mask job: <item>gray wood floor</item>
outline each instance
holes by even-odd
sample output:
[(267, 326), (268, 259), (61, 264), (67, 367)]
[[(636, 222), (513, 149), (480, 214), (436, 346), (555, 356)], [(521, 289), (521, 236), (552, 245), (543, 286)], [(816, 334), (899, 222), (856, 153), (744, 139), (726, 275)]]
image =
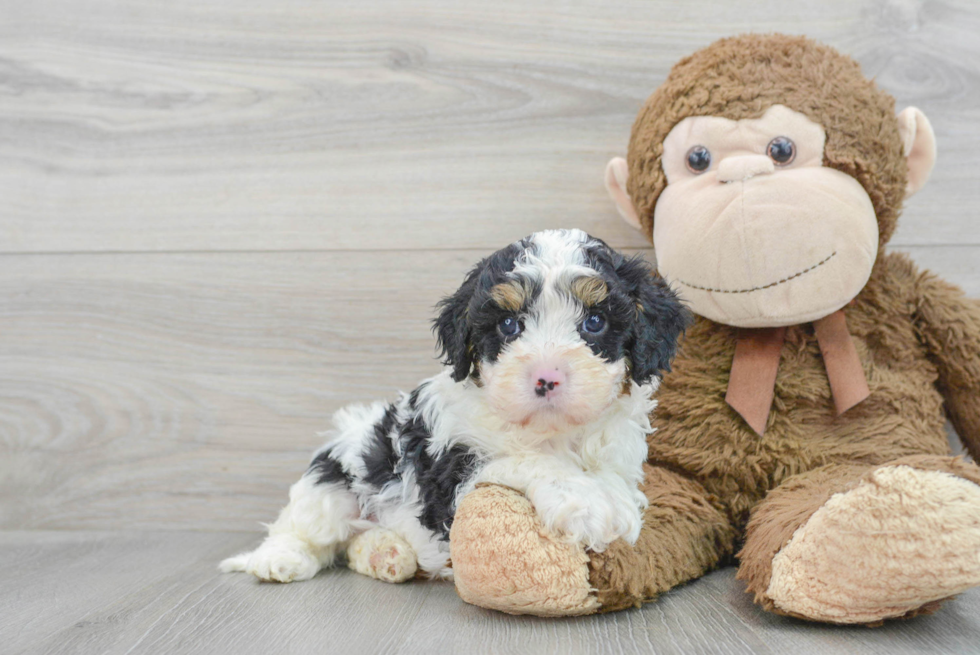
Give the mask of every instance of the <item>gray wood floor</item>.
[(826, 652), (855, 653), (980, 652), (980, 591), (970, 591), (935, 615), (874, 630), (827, 628), (766, 615), (753, 606), (728, 569), (685, 586), (643, 609), (606, 616), (554, 621), (508, 617), (464, 605), (447, 584), (385, 585), (337, 570), (300, 585), (260, 585), (242, 576), (219, 576), (214, 564), (258, 538), (258, 522), (272, 519), (334, 410), (349, 402), (389, 397), (437, 370), (428, 323), (435, 300), (454, 289), (466, 268), (486, 253), (539, 228), (581, 227), (619, 247), (653, 252), (618, 219), (601, 186), (606, 159), (624, 152), (635, 111), (677, 59), (721, 36), (747, 31), (806, 33), (853, 55), (899, 102), (923, 108), (935, 126), (941, 156), (930, 185), (909, 202), (892, 246), (980, 297), (980, 4), (974, 1), (832, 0), (814, 4), (756, 0), (576, 2), (213, 0), (128, 1), (116, 0), (0, 0), (0, 557), (0, 652), (646, 652), (657, 653)]
[(17, 567), (5, 567), (7, 577), (0, 591), (0, 622), (4, 653), (204, 653), (607, 653), (706, 654), (779, 653), (916, 654), (936, 652), (976, 652), (978, 597), (972, 593), (948, 603), (940, 614), (872, 629), (861, 627), (843, 629), (802, 623), (762, 612), (741, 589), (730, 568), (671, 591), (646, 608), (598, 616), (556, 620), (506, 616), (462, 603), (449, 583), (427, 582), (388, 585), (339, 569), (324, 572), (309, 582), (286, 585), (260, 583), (247, 576), (217, 574), (213, 563), (225, 554), (247, 546), (253, 538), (239, 533), (185, 532), (8, 531), (0, 533), (0, 552)]

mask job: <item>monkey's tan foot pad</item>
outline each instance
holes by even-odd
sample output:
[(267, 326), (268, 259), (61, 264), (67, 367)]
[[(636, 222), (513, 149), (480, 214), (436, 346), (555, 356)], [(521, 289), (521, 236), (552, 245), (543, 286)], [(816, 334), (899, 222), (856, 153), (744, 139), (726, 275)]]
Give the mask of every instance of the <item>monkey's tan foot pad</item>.
[(479, 487), (464, 498), (457, 510), (450, 535), (451, 555), (456, 589), (462, 599), (471, 604), (512, 614), (529, 614), (541, 616), (565, 616), (589, 614), (599, 610), (600, 606), (589, 584), (588, 557), (583, 547), (562, 542), (555, 534), (545, 529), (531, 504), (522, 494), (506, 487), (489, 485)]
[(811, 619), (836, 623), (874, 623), (888, 618), (899, 617), (980, 584), (980, 486), (946, 472), (920, 470), (901, 465), (876, 469), (850, 490), (836, 494), (817, 510), (774, 557), (768, 595), (780, 611)]
[(359, 534), (353, 538), (347, 549), (348, 564), (351, 569), (364, 575), (388, 582), (395, 583), (403, 582), (415, 576), (417, 569), (417, 560), (415, 551), (402, 537), (391, 531), (377, 526)]

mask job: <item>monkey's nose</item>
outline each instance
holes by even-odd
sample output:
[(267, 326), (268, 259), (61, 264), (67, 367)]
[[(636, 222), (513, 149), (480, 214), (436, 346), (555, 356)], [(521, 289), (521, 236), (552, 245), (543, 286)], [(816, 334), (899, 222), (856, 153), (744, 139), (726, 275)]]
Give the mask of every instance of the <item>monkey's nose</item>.
[(767, 156), (761, 155), (729, 156), (720, 162), (717, 171), (717, 179), (722, 183), (744, 181), (761, 174), (771, 174), (774, 170), (774, 162)]

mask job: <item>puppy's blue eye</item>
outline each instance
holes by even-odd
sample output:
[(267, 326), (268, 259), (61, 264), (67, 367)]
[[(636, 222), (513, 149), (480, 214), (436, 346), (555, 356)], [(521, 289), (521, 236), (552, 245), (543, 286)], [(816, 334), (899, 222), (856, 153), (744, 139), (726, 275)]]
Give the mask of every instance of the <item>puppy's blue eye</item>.
[(506, 337), (512, 337), (518, 335), (522, 330), (519, 320), (515, 317), (509, 316), (502, 319), (498, 324), (498, 328), (501, 334)]
[(585, 320), (582, 325), (582, 331), (592, 334), (597, 334), (602, 332), (605, 327), (606, 323), (605, 319), (600, 314), (590, 314)]

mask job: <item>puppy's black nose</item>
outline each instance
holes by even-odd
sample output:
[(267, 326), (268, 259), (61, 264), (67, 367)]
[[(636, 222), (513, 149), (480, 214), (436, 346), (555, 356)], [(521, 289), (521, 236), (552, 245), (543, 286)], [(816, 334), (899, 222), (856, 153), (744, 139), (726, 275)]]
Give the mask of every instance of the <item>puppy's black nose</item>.
[(566, 384), (566, 375), (562, 369), (553, 363), (549, 363), (534, 369), (530, 379), (534, 381), (534, 392), (540, 398), (554, 399), (560, 392), (559, 386)]
[(536, 395), (540, 397), (544, 397), (548, 391), (553, 391), (560, 383), (556, 381), (550, 381), (540, 377), (537, 382), (535, 390)]

